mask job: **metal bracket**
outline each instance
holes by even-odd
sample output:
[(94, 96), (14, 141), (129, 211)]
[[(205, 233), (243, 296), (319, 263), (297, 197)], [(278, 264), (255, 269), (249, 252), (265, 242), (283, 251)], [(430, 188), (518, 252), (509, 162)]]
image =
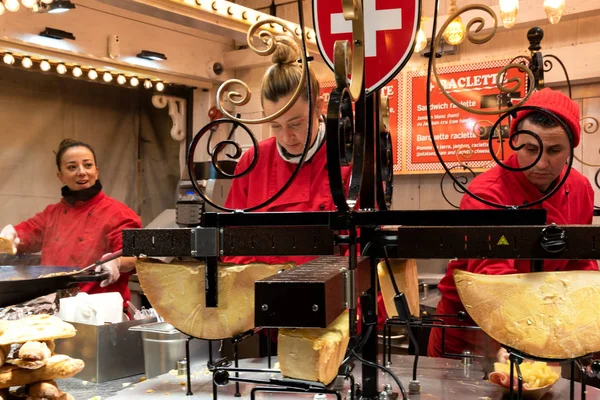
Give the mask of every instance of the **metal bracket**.
[(191, 229), (191, 255), (194, 257), (216, 257), (220, 256), (220, 237), (219, 230), (215, 228), (204, 228), (200, 227)]

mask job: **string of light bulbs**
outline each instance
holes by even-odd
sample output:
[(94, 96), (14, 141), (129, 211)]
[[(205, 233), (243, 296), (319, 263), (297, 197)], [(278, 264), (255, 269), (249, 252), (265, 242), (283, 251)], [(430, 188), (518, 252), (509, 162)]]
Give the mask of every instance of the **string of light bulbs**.
[(49, 5), (55, 0), (21, 0), (19, 3), (19, 0), (0, 0), (0, 16), (6, 12), (4, 11), (13, 12), (18, 12), (22, 4), (26, 9), (30, 9), (35, 12), (38, 12), (43, 5)]
[(159, 92), (165, 91), (166, 84), (162, 81), (140, 76), (127, 76), (123, 73), (108, 71), (97, 70), (96, 68), (73, 65), (58, 61), (51, 61), (44, 59), (35, 59), (27, 55), (16, 55), (10, 52), (4, 52), (2, 60), (4, 64), (11, 66), (18, 66), (18, 61), (24, 69), (31, 69), (37, 64), (42, 72), (51, 72), (54, 66), (55, 72), (60, 75), (65, 75), (70, 71), (74, 78), (79, 78), (85, 76), (90, 80), (94, 81), (101, 77), (102, 81), (106, 83), (110, 83), (114, 81), (119, 85), (124, 85), (128, 83), (132, 87), (137, 87), (141, 84), (146, 89), (154, 89)]

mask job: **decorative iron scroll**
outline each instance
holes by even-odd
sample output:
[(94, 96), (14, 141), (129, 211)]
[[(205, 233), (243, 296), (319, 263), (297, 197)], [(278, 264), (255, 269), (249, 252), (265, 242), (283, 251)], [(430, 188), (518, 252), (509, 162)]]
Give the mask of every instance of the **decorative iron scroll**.
[[(207, 152), (211, 159), (213, 165), (223, 176), (231, 179), (241, 177), (251, 172), (257, 164), (260, 154), (258, 141), (246, 124), (263, 124), (274, 120), (287, 112), (299, 98), (305, 84), (308, 94), (308, 113), (312, 116), (314, 105), (312, 101), (311, 86), (306, 46), (306, 37), (304, 33), (304, 16), (301, 2), (298, 2), (299, 22), (300, 32), (296, 32), (284, 21), (278, 18), (268, 18), (255, 23), (248, 32), (247, 41), (250, 48), (259, 55), (266, 56), (273, 54), (281, 41), (280, 36), (286, 36), (291, 38), (301, 47), (301, 61), (303, 66), (300, 81), (291, 98), (280, 110), (273, 114), (262, 118), (254, 119), (241, 118), (240, 114), (232, 115), (225, 107), (225, 97), (232, 104), (239, 107), (248, 103), (251, 99), (251, 91), (246, 83), (237, 79), (231, 79), (223, 83), (217, 91), (217, 104), (220, 110), (226, 118), (215, 120), (203, 127), (195, 136), (190, 144), (187, 155), (188, 173), (195, 190), (205, 202), (222, 211), (254, 211), (266, 207), (282, 195), (290, 186), (304, 164), (312, 139), (313, 118), (308, 119), (307, 136), (299, 162), (288, 180), (274, 195), (257, 205), (239, 210), (230, 208), (215, 203), (204, 191), (198, 183), (195, 173), (194, 163), (197, 146), (204, 136), (208, 134)], [(252, 159), (246, 169), (232, 174), (225, 173), (219, 166), (217, 162), (219, 155), (231, 146), (236, 150), (224, 155), (233, 160), (239, 160), (242, 155), (242, 149), (239, 143), (234, 140), (232, 134), (237, 128), (241, 128), (250, 138), (252, 143), (251, 154)], [(220, 141), (211, 150), (210, 145), (213, 132), (220, 126), (233, 124), (227, 139)], [(267, 24), (272, 27), (277, 24), (285, 32), (280, 35), (275, 35), (268, 31), (259, 29)], [(261, 50), (254, 46), (254, 35), (267, 47)], [(233, 89), (241, 85), (241, 91)]]
[[(544, 150), (542, 140), (535, 132), (521, 129), (513, 133), (512, 137), (506, 141), (514, 152), (520, 150), (523, 146), (516, 147), (514, 139), (522, 135), (528, 135), (535, 138), (539, 146), (538, 154), (535, 160), (529, 165), (522, 167), (511, 167), (502, 162), (498, 156), (499, 149), (494, 152), (493, 143), (496, 135), (502, 148), (502, 122), (506, 120), (510, 127), (510, 119), (516, 115), (516, 111), (525, 110), (535, 110), (547, 115), (556, 121), (565, 131), (571, 144), (570, 155), (567, 165), (567, 170), (558, 184), (554, 186), (552, 190), (539, 199), (530, 203), (522, 205), (511, 205), (494, 203), (483, 198), (468, 190), (464, 178), (459, 179), (453, 172), (454, 167), (449, 167), (442, 157), (436, 143), (433, 127), (430, 107), (431, 101), (430, 91), (426, 91), (427, 105), (427, 117), (431, 141), (435, 152), (445, 172), (441, 182), (442, 194), (448, 203), (455, 207), (457, 206), (449, 201), (443, 189), (444, 178), (448, 177), (452, 179), (455, 190), (470, 196), (479, 202), (495, 208), (523, 208), (532, 207), (543, 202), (555, 194), (565, 182), (570, 172), (574, 158), (573, 135), (568, 125), (557, 115), (539, 107), (523, 106), (538, 86), (543, 86), (543, 67), (539, 61), (541, 57), (539, 42), (543, 36), (541, 29), (533, 29), (528, 33), (531, 43), (530, 49), (533, 53), (531, 58), (520, 56), (515, 58), (497, 73), (497, 86), (500, 92), (508, 94), (517, 92), (523, 87), (526, 93), (517, 104), (510, 104), (505, 108), (485, 110), (480, 110), (465, 106), (452, 97), (445, 89), (437, 73), (436, 60), (434, 49), (437, 43), (441, 43), (443, 34), (448, 25), (456, 18), (468, 11), (481, 11), (488, 14), (493, 20), (494, 25), (488, 34), (475, 35), (485, 27), (485, 21), (483, 17), (472, 18), (467, 25), (467, 38), (471, 43), (478, 44), (486, 43), (494, 37), (497, 27), (497, 19), (495, 14), (489, 7), (482, 5), (467, 5), (450, 16), (437, 32), (437, 7), (434, 11), (432, 34), (434, 38), (430, 45), (427, 80), (426, 88), (431, 86), (432, 73), (439, 89), (455, 106), (473, 114), (484, 115), (499, 115), (499, 119), (492, 125), (488, 140), (488, 146), (490, 153), (496, 164), (507, 170), (515, 172), (522, 172), (530, 169), (538, 163), (542, 156)], [(534, 83), (526, 85), (519, 77), (506, 80), (506, 71), (515, 68), (527, 74), (529, 82)], [(469, 158), (469, 148), (464, 155), (457, 152), (458, 167), (465, 167), (466, 163), (460, 159)], [(529, 61), (528, 66), (523, 60)], [(492, 134), (497, 131), (497, 135)]]

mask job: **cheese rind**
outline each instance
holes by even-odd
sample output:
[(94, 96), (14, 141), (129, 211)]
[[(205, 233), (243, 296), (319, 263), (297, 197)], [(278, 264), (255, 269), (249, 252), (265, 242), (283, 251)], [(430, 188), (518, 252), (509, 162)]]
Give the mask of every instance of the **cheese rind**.
[(475, 322), (490, 336), (499, 342), (509, 347), (535, 357), (551, 359), (565, 359), (576, 358), (594, 352), (600, 351), (600, 271), (576, 271), (544, 272), (503, 275), (491, 275), (475, 274), (460, 270), (454, 270), (454, 277), (459, 296), (466, 310)]
[(278, 337), (278, 358), (282, 374), (286, 377), (311, 381), (318, 381), (328, 385), (336, 377), (347, 348), (349, 340), (349, 311), (345, 311), (326, 328), (288, 329), (280, 329)]
[[(420, 314), (419, 293), (417, 267), (417, 263), (415, 259), (390, 259), (391, 268), (397, 285), (400, 292), (403, 292), (408, 303), (411, 315), (418, 317)], [(389, 318), (399, 316), (394, 302), (394, 298), (396, 294), (384, 260), (378, 264), (377, 268), (380, 286), (386, 312)]]
[(255, 281), (268, 277), (283, 269), (291, 268), (292, 264), (269, 265), (265, 264), (234, 265), (230, 264), (218, 264), (218, 307), (214, 308), (206, 307), (205, 284), (205, 267), (203, 263), (185, 262), (166, 264), (151, 260), (137, 260), (137, 272), (140, 283), (150, 303), (164, 320), (186, 334), (203, 339), (219, 339), (228, 338), (254, 328), (254, 307)]

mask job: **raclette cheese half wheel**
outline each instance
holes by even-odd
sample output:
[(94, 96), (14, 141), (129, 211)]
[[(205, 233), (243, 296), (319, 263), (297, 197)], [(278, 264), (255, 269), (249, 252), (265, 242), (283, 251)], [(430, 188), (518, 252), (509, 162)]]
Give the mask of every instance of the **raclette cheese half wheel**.
[[(408, 303), (411, 315), (418, 317), (420, 314), (419, 293), (417, 267), (417, 263), (415, 259), (389, 259), (391, 267), (397, 285), (400, 292), (403, 292)], [(377, 265), (380, 288), (384, 302), (385, 308), (388, 318), (397, 317), (398, 313), (394, 302), (394, 298), (396, 294), (384, 260)]]
[(347, 348), (349, 340), (349, 314), (347, 310), (339, 316), (326, 328), (279, 329), (278, 338), (278, 358), (282, 375), (289, 378), (321, 382), (327, 385), (336, 377)]
[(276, 265), (260, 264), (238, 265), (220, 263), (218, 267), (218, 307), (214, 308), (206, 307), (205, 284), (205, 264), (198, 262), (175, 262), (168, 264), (148, 259), (137, 261), (137, 272), (141, 286), (151, 305), (163, 319), (182, 332), (201, 339), (219, 339), (228, 338), (254, 328), (254, 315), (255, 281), (271, 276), (282, 270), (291, 268), (293, 264), (280, 264)]
[(503, 275), (487, 275), (470, 273), (462, 270), (454, 270), (454, 278), (459, 295), (466, 310), (475, 322), (492, 338), (509, 347), (535, 357), (550, 359), (567, 359), (580, 357), (589, 353), (600, 351), (600, 271), (576, 271), (544, 272)]

